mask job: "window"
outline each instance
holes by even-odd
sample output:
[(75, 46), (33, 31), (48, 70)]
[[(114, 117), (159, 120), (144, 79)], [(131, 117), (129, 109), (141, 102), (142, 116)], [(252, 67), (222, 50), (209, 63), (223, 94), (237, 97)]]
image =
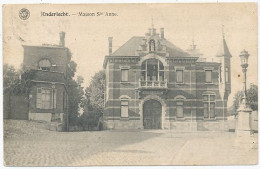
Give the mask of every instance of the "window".
[(208, 107), (208, 103), (204, 103), (203, 106), (204, 104), (204, 118), (209, 118), (209, 113), (208, 112), (209, 108)]
[(215, 103), (214, 102), (210, 102), (210, 118), (214, 118), (215, 116)]
[(37, 91), (37, 96), (36, 107), (40, 109), (52, 109), (56, 108), (56, 99), (57, 89), (38, 88)]
[(51, 66), (51, 62), (47, 59), (43, 59), (39, 61), (39, 68), (42, 70), (50, 70)]
[(176, 76), (177, 74), (176, 78), (177, 77), (176, 81), (178, 82), (176, 83), (183, 83), (183, 70), (176, 70)]
[(152, 38), (152, 40), (150, 40), (149, 45), (149, 50), (150, 52), (154, 52), (155, 50), (155, 42)]
[(144, 81), (164, 81), (164, 68), (163, 64), (160, 60), (156, 59), (148, 59), (144, 61), (141, 66), (141, 80)]
[(229, 69), (227, 67), (225, 70), (225, 81), (228, 82), (229, 82)]
[(121, 117), (128, 117), (128, 107), (129, 103), (128, 100), (121, 100)]
[(41, 97), (42, 96), (41, 98), (42, 106), (43, 109), (51, 109), (51, 98), (52, 100), (51, 95), (51, 90), (46, 89), (42, 89)]
[(128, 80), (128, 69), (121, 69), (121, 81), (123, 82), (127, 82)]
[(215, 118), (215, 95), (211, 94), (205, 94), (207, 95), (203, 95), (203, 100), (204, 100), (203, 104), (204, 110), (204, 118)]
[(212, 70), (206, 70), (205, 72), (206, 76), (206, 80), (205, 78), (206, 82), (207, 83), (211, 83), (212, 81)]
[(222, 82), (222, 67), (220, 65), (219, 72), (219, 81)]
[(184, 117), (183, 110), (183, 101), (178, 101), (176, 102), (177, 116), (179, 118)]

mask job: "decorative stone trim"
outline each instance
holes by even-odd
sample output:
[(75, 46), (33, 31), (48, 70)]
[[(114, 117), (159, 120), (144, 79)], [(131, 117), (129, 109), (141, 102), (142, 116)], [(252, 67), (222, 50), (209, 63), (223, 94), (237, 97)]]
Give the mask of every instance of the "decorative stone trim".
[(166, 62), (169, 63), (195, 63), (197, 61), (198, 57), (167, 57)]
[(118, 98), (121, 100), (130, 100), (132, 98), (127, 95), (122, 95)]
[(214, 67), (204, 67), (204, 70), (214, 70)]
[(140, 67), (144, 61), (148, 59), (152, 59), (153, 58), (159, 60), (163, 63), (164, 66), (168, 66), (167, 62), (164, 60), (166, 59), (161, 56), (153, 53), (154, 54), (151, 53), (147, 55), (143, 57), (142, 57), (138, 64)]
[(123, 70), (121, 69), (125, 70), (129, 70), (130, 68), (130, 66), (120, 66), (120, 70)]
[(187, 100), (185, 99), (187, 98), (182, 95), (176, 95), (178, 96), (174, 97), (174, 101), (185, 100)]

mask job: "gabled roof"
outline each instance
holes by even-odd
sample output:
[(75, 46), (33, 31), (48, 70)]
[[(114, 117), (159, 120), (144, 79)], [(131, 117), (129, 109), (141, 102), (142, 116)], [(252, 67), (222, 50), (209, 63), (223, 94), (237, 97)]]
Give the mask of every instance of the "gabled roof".
[(223, 56), (232, 57), (232, 56), (229, 51), (227, 44), (225, 40), (225, 38), (223, 38), (222, 43), (221, 43), (218, 51), (216, 56), (219, 57)]
[[(130, 39), (123, 45), (110, 55), (111, 56), (138, 56), (137, 52), (136, 51), (140, 48), (138, 47), (142, 44), (142, 40), (146, 38), (145, 37), (139, 36), (135, 36)], [(167, 40), (165, 39), (161, 39), (159, 40), (162, 45), (166, 45), (166, 50), (169, 54), (169, 57), (183, 57), (190, 56), (189, 54), (176, 46)]]
[(166, 50), (169, 54), (169, 57), (190, 57), (190, 54), (189, 53), (184, 51), (178, 47), (173, 44), (169, 41), (165, 39), (161, 39), (161, 40), (166, 46)]
[(139, 37), (135, 36), (130, 39), (124, 44), (120, 47), (114, 52), (109, 56), (137, 56), (136, 53), (136, 51), (139, 47), (142, 41), (143, 38), (144, 40), (144, 37), (138, 36)]

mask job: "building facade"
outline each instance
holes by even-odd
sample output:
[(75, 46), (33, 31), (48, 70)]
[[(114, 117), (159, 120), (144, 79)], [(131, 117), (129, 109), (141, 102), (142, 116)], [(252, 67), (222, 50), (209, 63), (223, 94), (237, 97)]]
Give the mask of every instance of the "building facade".
[(230, 63), (231, 55), (227, 46), (224, 36), (219, 50), (215, 56), (218, 62), (207, 62), (201, 58), (201, 55), (193, 43), (190, 50), (185, 51), (177, 47), (166, 39), (164, 35), (164, 29), (160, 28), (160, 35), (153, 26), (144, 36), (134, 36), (114, 52), (112, 52), (112, 37), (109, 38), (109, 55), (105, 57), (104, 66), (106, 77), (105, 106), (104, 115), (104, 126), (108, 129), (160, 129), (183, 130), (213, 130), (224, 129), (225, 125), (227, 109), (227, 100), (231, 90), (231, 68)]
[(68, 68), (68, 64), (71, 58), (69, 51), (67, 47), (65, 47), (65, 33), (61, 31), (60, 36), (60, 45), (49, 45), (35, 46), (23, 45), (24, 50), (24, 54), (23, 67), (27, 70), (33, 72), (33, 77), (30, 79), (32, 83), (30, 90), (29, 97), (29, 120), (40, 120), (50, 122), (55, 121), (64, 122), (65, 117), (67, 114), (68, 96), (66, 88), (66, 80)]

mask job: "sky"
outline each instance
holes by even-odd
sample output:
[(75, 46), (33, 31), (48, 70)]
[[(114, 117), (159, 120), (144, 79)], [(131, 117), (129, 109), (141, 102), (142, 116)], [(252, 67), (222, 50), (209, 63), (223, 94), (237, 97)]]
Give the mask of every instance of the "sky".
[[(104, 58), (108, 53), (108, 37), (113, 37), (113, 52), (133, 36), (143, 36), (151, 26), (152, 18), (154, 26), (158, 32), (162, 26), (165, 30), (165, 38), (177, 46), (184, 50), (188, 49), (193, 39), (203, 55), (204, 58), (210, 59), (215, 57), (222, 39), (222, 25), (224, 25), (225, 38), (231, 54), (233, 56), (231, 60), (232, 84), (232, 92), (229, 98), (229, 107), (232, 103), (233, 97), (237, 91), (242, 89), (242, 76), (238, 77), (242, 72), (240, 65), (239, 54), (242, 50), (246, 50), (250, 53), (247, 80), (248, 83), (257, 84), (257, 18), (257, 3), (217, 3), (209, 4), (109, 4), (69, 5), (8, 5), (4, 6), (3, 12), (3, 63), (13, 64), (17, 69), (22, 64), (23, 58), (23, 50), (22, 45), (59, 44), (59, 32), (66, 31), (65, 44), (72, 52), (72, 58), (77, 64), (77, 75), (84, 77), (84, 86), (86, 87), (95, 73), (102, 69)], [(87, 12), (91, 13), (104, 12), (112, 12), (117, 13), (117, 16), (110, 17), (106, 16), (89, 16), (81, 17), (76, 14), (79, 12)], [(72, 16), (64, 17), (45, 17), (41, 16), (41, 12), (68, 12)], [(26, 7), (30, 12), (30, 17), (26, 20), (19, 19), (19, 10)]]

